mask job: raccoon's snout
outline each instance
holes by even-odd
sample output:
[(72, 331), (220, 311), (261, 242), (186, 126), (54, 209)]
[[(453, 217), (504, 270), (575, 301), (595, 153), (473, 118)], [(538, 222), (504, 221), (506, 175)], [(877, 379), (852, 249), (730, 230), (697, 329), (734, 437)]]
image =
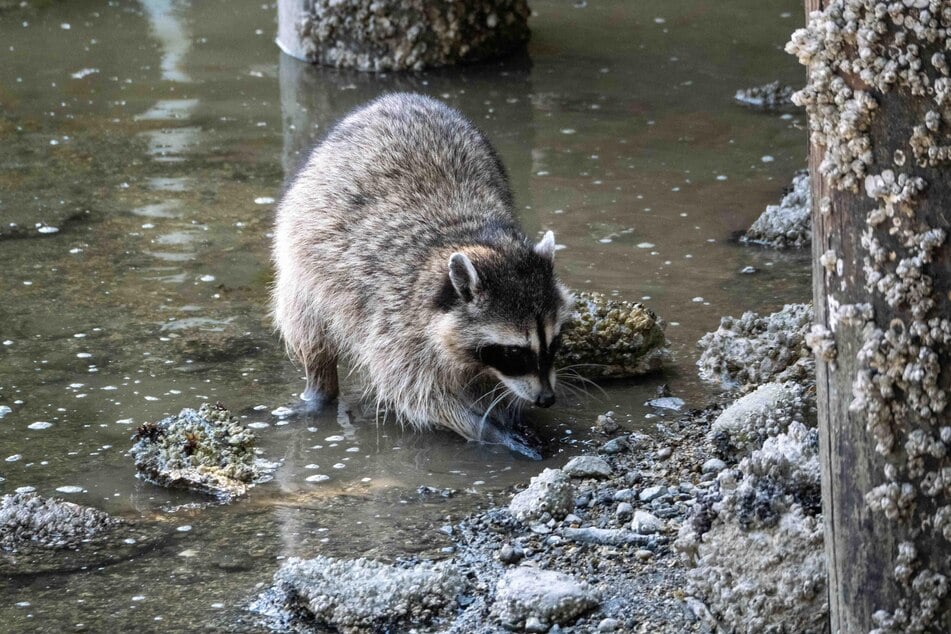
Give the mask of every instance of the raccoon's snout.
[(535, 405), (540, 407), (547, 408), (552, 406), (556, 401), (555, 393), (549, 390), (543, 392), (537, 397), (535, 401)]

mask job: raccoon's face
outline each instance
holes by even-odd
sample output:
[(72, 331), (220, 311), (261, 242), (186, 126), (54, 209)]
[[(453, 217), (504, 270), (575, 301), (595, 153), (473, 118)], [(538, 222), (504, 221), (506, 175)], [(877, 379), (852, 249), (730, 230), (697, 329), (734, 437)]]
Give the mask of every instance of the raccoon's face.
[(473, 253), (473, 258), (460, 252), (454, 253), (449, 260), (449, 280), (454, 297), (447, 310), (453, 314), (452, 348), (459, 361), (494, 376), (520, 398), (541, 407), (550, 407), (555, 401), (556, 373), (554, 359), (560, 345), (560, 330), (569, 313), (570, 296), (567, 290), (556, 278), (553, 271), (554, 235), (550, 231), (535, 245), (503, 252)]

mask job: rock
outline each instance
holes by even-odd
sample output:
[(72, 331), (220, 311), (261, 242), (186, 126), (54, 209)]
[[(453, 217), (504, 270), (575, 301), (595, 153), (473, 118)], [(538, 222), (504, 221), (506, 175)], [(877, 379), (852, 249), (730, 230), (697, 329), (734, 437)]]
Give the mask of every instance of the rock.
[(139, 476), (158, 485), (173, 488), (184, 488), (215, 496), (222, 501), (229, 501), (246, 493), (250, 487), (266, 478), (270, 465), (255, 459), (254, 447), (256, 438), (252, 431), (241, 424), (222, 406), (204, 403), (199, 410), (183, 409), (178, 416), (169, 417), (156, 423), (146, 423), (139, 427), (133, 438), (135, 442), (131, 450)]
[(568, 476), (561, 470), (555, 469), (545, 469), (542, 473), (531, 479), (529, 487), (514, 496), (509, 505), (509, 510), (516, 519), (526, 522), (539, 518), (547, 513), (556, 518), (562, 518), (574, 509), (574, 489), (570, 483)]
[(688, 571), (688, 591), (702, 599), (718, 621), (730, 631), (743, 632), (780, 631), (824, 631), (828, 629), (828, 617), (817, 432), (795, 421), (785, 433), (767, 439), (762, 447), (740, 462), (738, 483), (729, 478), (721, 478), (721, 497), (713, 495), (703, 500), (693, 515), (681, 528), (675, 546), (693, 568)]
[(781, 311), (762, 317), (752, 312), (744, 313), (741, 318), (723, 317), (717, 331), (706, 334), (697, 343), (703, 351), (698, 362), (701, 378), (730, 386), (749, 384), (755, 386), (768, 382), (795, 380), (807, 385), (815, 382), (815, 359), (804, 339), (811, 328), (813, 316), (812, 307), (807, 304), (788, 304)]
[(702, 463), (701, 472), (705, 474), (710, 473), (718, 473), (727, 467), (726, 463), (724, 461), (717, 458), (712, 458)]
[(465, 576), (450, 562), (423, 562), (410, 567), (393, 566), (366, 559), (345, 560), (319, 556), (309, 560), (289, 558), (275, 574), (273, 586), (252, 604), (251, 610), (284, 624), (287, 630), (293, 624), (305, 627), (322, 626), (345, 632), (404, 630), (427, 623), (435, 617), (456, 609), (456, 597), (466, 589)]
[(668, 489), (662, 485), (654, 485), (656, 486), (651, 486), (644, 489), (640, 492), (639, 497), (640, 501), (645, 502), (649, 502), (666, 494)]
[(614, 418), (614, 411), (610, 411), (597, 417), (596, 424), (596, 428), (603, 433), (610, 435), (616, 432), (620, 427)]
[(632, 450), (636, 450), (645, 449), (651, 446), (653, 442), (650, 436), (642, 433), (635, 432), (628, 435), (627, 438), (629, 444)]
[(735, 94), (734, 99), (737, 103), (754, 108), (767, 109), (775, 109), (793, 106), (792, 96), (795, 90), (792, 86), (781, 84), (778, 80), (764, 85), (738, 90)]
[(620, 626), (620, 622), (616, 619), (608, 617), (601, 620), (598, 624), (598, 632), (613, 632), (617, 630)]
[(317, 0), (304, 4), (309, 11), (299, 16), (286, 16), (281, 22), (291, 21), (293, 27), (280, 29), (279, 42), (284, 51), (311, 62), (330, 66), (376, 72), (413, 70), (479, 61), (501, 56), (524, 47), (530, 36), (527, 20), (530, 11), (525, 0), (495, 0), (457, 5), (432, 5), (422, 0), (352, 0), (344, 3), (334, 0)]
[(576, 478), (609, 478), (612, 474), (612, 470), (609, 464), (603, 459), (596, 456), (584, 455), (573, 458), (563, 467), (563, 471), (571, 477)]
[(77, 549), (85, 542), (103, 533), (110, 531), (125, 523), (97, 509), (55, 499), (42, 497), (34, 493), (4, 495), (0, 500), (0, 548), (6, 551), (15, 551), (24, 546), (52, 549)]
[(793, 178), (791, 189), (781, 200), (779, 205), (769, 205), (763, 213), (753, 224), (741, 239), (741, 241), (761, 244), (775, 248), (803, 247), (811, 243), (811, 192), (808, 172), (802, 171)]
[(661, 520), (649, 512), (639, 509), (635, 513), (631, 523), (632, 530), (640, 534), (653, 534), (661, 531), (663, 524)]
[(656, 457), (659, 460), (666, 460), (671, 457), (672, 453), (672, 449), (669, 447), (663, 447), (657, 450)]
[(599, 448), (599, 452), (609, 455), (613, 455), (627, 451), (631, 448), (626, 437), (622, 436), (613, 439), (607, 442)]
[(165, 533), (155, 526), (139, 525), (109, 515), (103, 511), (53, 498), (44, 498), (32, 492), (4, 495), (0, 500), (0, 575), (6, 576), (64, 572), (113, 563), (127, 559), (152, 546)]
[(609, 298), (597, 293), (577, 292), (573, 313), (561, 331), (563, 344), (555, 360), (556, 367), (575, 366), (574, 370), (586, 377), (596, 378), (638, 376), (658, 369), (671, 358), (664, 330), (666, 326), (654, 313), (642, 305)]
[(634, 512), (633, 508), (631, 504), (626, 502), (619, 503), (615, 512), (616, 517), (620, 520), (623, 521), (630, 519)]
[(529, 625), (535, 626), (534, 618), (547, 629), (555, 624), (566, 624), (598, 604), (598, 596), (587, 584), (563, 573), (527, 567), (523, 566), (507, 572), (499, 581), (496, 587), (495, 599), (490, 613), (506, 627), (512, 629), (527, 629)]
[(648, 401), (646, 405), (659, 409), (678, 411), (682, 409), (685, 403), (681, 398), (667, 396)]
[(765, 383), (749, 394), (738, 399), (719, 415), (712, 425), (708, 437), (721, 454), (738, 460), (760, 446), (766, 438), (784, 433), (792, 422), (815, 424), (814, 397), (806, 395), (806, 390), (795, 382), (779, 383)]
[(562, 530), (562, 536), (573, 541), (601, 545), (619, 546), (632, 545), (652, 547), (667, 541), (663, 537), (643, 535), (624, 529), (605, 529), (590, 527), (582, 528), (566, 528)]
[(524, 552), (520, 545), (504, 544), (498, 554), (499, 561), (505, 564), (514, 564), (521, 560), (524, 556)]
[(615, 492), (613, 496), (614, 501), (623, 502), (629, 502), (636, 498), (636, 494), (635, 491), (629, 488), (620, 489)]

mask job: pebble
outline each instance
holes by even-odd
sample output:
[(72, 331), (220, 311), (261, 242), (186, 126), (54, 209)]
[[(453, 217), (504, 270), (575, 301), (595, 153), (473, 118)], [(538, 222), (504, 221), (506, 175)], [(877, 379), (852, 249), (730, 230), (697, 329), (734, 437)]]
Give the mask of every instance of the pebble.
[(543, 623), (538, 617), (533, 616), (525, 620), (524, 626), (524, 630), (528, 632), (545, 632), (549, 630), (548, 626)]
[(612, 632), (616, 631), (620, 627), (620, 623), (617, 619), (611, 618), (604, 618), (599, 622), (598, 627), (598, 632)]
[(596, 456), (585, 455), (575, 457), (568, 462), (562, 470), (571, 477), (578, 478), (592, 477), (597, 478), (609, 478), (612, 474), (612, 470), (609, 464), (603, 459)]
[(645, 549), (639, 549), (635, 551), (635, 557), (642, 561), (646, 561), (652, 558), (654, 554), (652, 551)]
[(645, 502), (649, 502), (667, 493), (667, 488), (661, 485), (657, 485), (655, 486), (647, 487), (640, 492), (639, 497), (640, 501)]
[(513, 546), (512, 544), (504, 544), (498, 554), (499, 561), (505, 564), (513, 564), (519, 561), (524, 557), (524, 553), (521, 547), (517, 545)]
[(614, 412), (608, 412), (605, 414), (597, 416), (596, 424), (599, 429), (604, 433), (609, 435), (615, 433), (620, 427), (613, 417)]
[(83, 492), (84, 488), (80, 486), (70, 485), (56, 487), (56, 491), (62, 493), (70, 494)]
[(741, 275), (742, 274), (754, 274), (758, 272), (758, 269), (752, 266), (747, 266), (740, 270)]
[(658, 460), (665, 460), (669, 458), (672, 454), (672, 449), (669, 447), (663, 447), (657, 451), (656, 456)]
[(714, 474), (719, 472), (726, 468), (726, 464), (724, 461), (717, 458), (711, 458), (703, 463), (701, 469), (702, 473), (706, 474), (710, 473)]
[(624, 521), (632, 517), (633, 513), (633, 508), (631, 504), (627, 502), (622, 502), (617, 506), (616, 513), (616, 517), (620, 520)]
[(621, 489), (615, 492), (613, 496), (613, 500), (620, 502), (629, 502), (633, 500), (636, 496), (635, 491), (629, 488)]
[(684, 400), (676, 397), (661, 397), (647, 402), (646, 404), (657, 409), (663, 409), (675, 411), (681, 410), (685, 404)]
[(650, 436), (640, 433), (631, 433), (627, 438), (632, 449), (643, 449), (649, 447), (652, 442)]
[(611, 455), (621, 453), (630, 449), (630, 446), (625, 436), (620, 436), (609, 441), (600, 447), (599, 452)]
[(634, 512), (634, 517), (631, 523), (632, 530), (640, 534), (651, 534), (659, 532), (662, 527), (662, 521), (650, 512), (639, 509)]

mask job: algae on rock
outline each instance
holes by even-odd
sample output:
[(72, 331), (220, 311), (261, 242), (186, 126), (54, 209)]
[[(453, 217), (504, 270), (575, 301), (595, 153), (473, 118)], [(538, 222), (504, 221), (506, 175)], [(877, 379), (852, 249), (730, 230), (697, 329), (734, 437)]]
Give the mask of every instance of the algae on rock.
[(664, 330), (666, 324), (642, 304), (608, 298), (598, 293), (581, 292), (576, 294), (574, 309), (569, 320), (562, 329), (562, 346), (556, 357), (555, 367), (573, 370), (586, 377), (597, 378), (615, 378), (641, 375), (658, 369), (671, 358)]
[(135, 441), (131, 451), (140, 477), (159, 485), (172, 488), (184, 488), (215, 496), (225, 502), (243, 494), (266, 475), (266, 466), (255, 459), (254, 446), (256, 438), (253, 432), (241, 424), (223, 406), (204, 403), (198, 411), (187, 408), (182, 410), (179, 415), (166, 418), (156, 423), (146, 423), (140, 426), (133, 437)]

